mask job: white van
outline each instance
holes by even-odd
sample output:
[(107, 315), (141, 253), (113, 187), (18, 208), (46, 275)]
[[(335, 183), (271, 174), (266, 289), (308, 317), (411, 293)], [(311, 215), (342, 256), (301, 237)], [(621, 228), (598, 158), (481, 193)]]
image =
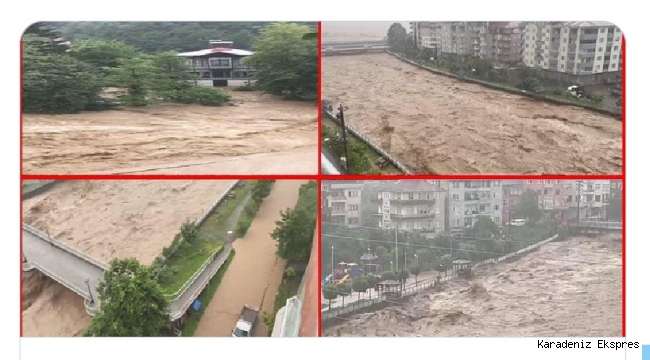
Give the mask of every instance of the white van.
[(527, 221), (524, 219), (514, 219), (507, 223), (507, 225), (514, 226), (523, 226), (527, 224)]

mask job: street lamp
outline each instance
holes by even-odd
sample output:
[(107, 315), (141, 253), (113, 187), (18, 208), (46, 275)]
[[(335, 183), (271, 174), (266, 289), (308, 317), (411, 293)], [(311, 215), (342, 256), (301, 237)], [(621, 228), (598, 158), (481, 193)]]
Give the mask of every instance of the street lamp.
[(89, 283), (89, 279), (87, 278), (83, 281), (86, 283), (90, 297), (91, 304), (93, 301), (94, 303), (94, 300), (91, 289)]

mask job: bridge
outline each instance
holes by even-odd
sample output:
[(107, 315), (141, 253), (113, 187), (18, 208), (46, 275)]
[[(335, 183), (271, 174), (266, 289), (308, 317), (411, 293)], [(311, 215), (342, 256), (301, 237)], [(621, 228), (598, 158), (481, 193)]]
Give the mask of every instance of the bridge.
[(324, 56), (345, 55), (349, 55), (367, 53), (374, 53), (383, 52), (389, 49), (389, 46), (383, 41), (349, 41), (345, 42), (337, 42), (323, 43), (321, 47), (321, 54)]
[(622, 222), (595, 221), (594, 221), (580, 221), (569, 225), (574, 229), (574, 232), (581, 234), (599, 234), (611, 232), (621, 232), (623, 228)]
[[(82, 297), (88, 314), (94, 316), (99, 313), (101, 300), (97, 291), (97, 287), (104, 277), (104, 273), (110, 266), (70, 246), (27, 224), (23, 224), (22, 228), (23, 258), (23, 271), (31, 271), (36, 269)], [(178, 292), (168, 297), (170, 310), (170, 321), (175, 321), (181, 318), (226, 260), (232, 250), (232, 239), (229, 239), (221, 252), (209, 259), (181, 288)]]

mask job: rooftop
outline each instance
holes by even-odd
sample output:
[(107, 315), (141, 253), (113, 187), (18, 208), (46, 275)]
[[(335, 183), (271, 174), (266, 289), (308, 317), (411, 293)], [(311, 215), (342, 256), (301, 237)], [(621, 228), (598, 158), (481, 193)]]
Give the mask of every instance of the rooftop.
[(208, 55), (213, 54), (226, 54), (240, 56), (250, 56), (254, 54), (253, 52), (245, 50), (229, 48), (212, 48), (206, 49), (196, 51), (180, 53), (176, 55), (183, 57), (195, 57)]
[(613, 23), (604, 21), (571, 21), (569, 22), (555, 22), (554, 21), (553, 26), (558, 27), (606, 27), (615, 26)]

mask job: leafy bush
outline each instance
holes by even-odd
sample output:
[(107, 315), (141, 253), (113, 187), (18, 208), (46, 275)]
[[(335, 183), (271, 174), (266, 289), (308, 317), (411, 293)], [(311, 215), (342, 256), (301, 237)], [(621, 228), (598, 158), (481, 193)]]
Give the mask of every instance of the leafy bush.
[(251, 191), (251, 200), (245, 207), (243, 213), (238, 222), (235, 229), (235, 233), (237, 237), (243, 237), (246, 233), (258, 211), (262, 202), (270, 193), (275, 180), (260, 180), (255, 182)]
[(236, 91), (240, 91), (244, 92), (249, 91), (256, 91), (260, 89), (255, 85), (250, 83), (250, 82), (245, 85), (246, 86), (234, 87), (233, 90)]
[(167, 100), (179, 103), (188, 104), (198, 104), (208, 106), (221, 106), (229, 102), (231, 98), (228, 94), (218, 88), (206, 87), (190, 87), (190, 88), (166, 92), (164, 96)]

